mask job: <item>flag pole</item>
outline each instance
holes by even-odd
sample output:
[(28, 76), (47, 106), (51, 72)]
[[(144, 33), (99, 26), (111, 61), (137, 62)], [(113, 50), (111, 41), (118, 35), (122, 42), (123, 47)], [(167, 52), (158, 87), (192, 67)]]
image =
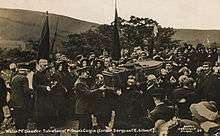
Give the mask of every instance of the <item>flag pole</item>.
[(117, 0), (115, 0), (115, 10), (117, 10)]
[(118, 20), (117, 5), (117, 0), (115, 0), (115, 18), (113, 28), (113, 36), (112, 51), (112, 59), (116, 61), (119, 61), (121, 57), (121, 52), (120, 41), (118, 29)]

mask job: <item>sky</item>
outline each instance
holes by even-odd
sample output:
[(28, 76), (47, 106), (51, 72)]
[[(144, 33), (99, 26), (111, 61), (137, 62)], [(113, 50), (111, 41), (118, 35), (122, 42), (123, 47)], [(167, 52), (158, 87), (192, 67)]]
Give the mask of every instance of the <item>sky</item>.
[[(151, 18), (155, 20), (164, 27), (169, 27), (189, 29), (216, 29), (220, 30), (220, 0), (118, 0), (117, 4), (118, 6), (118, 12), (120, 17), (127, 19), (132, 15), (140, 17), (146, 17)], [(102, 24), (109, 24), (113, 21), (114, 17), (114, 0), (0, 0), (0, 8), (8, 8), (23, 9), (28, 10), (41, 11), (45, 12), (47, 10), (52, 13), (63, 15), (86, 21)]]

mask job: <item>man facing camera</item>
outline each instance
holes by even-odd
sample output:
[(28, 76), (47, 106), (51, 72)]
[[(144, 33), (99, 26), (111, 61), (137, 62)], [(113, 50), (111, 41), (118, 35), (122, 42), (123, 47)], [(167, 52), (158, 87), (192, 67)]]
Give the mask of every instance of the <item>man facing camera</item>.
[(44, 128), (46, 129), (50, 127), (51, 123), (51, 115), (53, 115), (54, 114), (50, 112), (54, 110), (52, 110), (51, 103), (49, 95), (50, 89), (51, 91), (50, 85), (50, 81), (47, 73), (46, 70), (48, 66), (48, 61), (44, 59), (40, 59), (38, 65), (37, 71), (33, 76), (33, 86), (34, 92), (36, 96), (35, 99), (35, 111), (36, 121), (38, 129), (42, 129)]

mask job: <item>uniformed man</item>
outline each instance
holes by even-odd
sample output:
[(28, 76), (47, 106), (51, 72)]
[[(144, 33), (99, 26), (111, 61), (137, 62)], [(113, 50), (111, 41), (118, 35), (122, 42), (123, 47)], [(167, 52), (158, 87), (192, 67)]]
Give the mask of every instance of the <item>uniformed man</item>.
[[(92, 128), (92, 124), (91, 111), (90, 103), (92, 102), (91, 97), (92, 97), (92, 93), (96, 91), (91, 90), (91, 89), (88, 82), (89, 77), (90, 77), (88, 69), (84, 68), (78, 70), (79, 72), (79, 77), (75, 83), (74, 87), (75, 89), (76, 101), (75, 112), (78, 117), (79, 123), (79, 130), (87, 129), (85, 130), (87, 130)], [(80, 136), (87, 136), (91, 134), (87, 133), (82, 133), (84, 132), (77, 134)]]
[[(115, 88), (112, 88), (105, 86), (104, 81), (104, 76), (100, 74), (97, 74), (95, 80), (96, 81), (94, 86), (92, 88), (93, 90), (98, 89), (93, 95), (92, 98), (92, 114), (93, 112), (95, 119), (96, 117), (97, 128), (102, 130), (106, 130), (107, 127), (109, 127), (109, 122), (111, 121), (113, 108), (114, 102), (113, 102), (117, 96)], [(99, 136), (105, 136), (108, 134), (104, 132), (102, 133), (96, 134)], [(100, 108), (97, 108), (98, 107)]]
[[(12, 90), (11, 95), (11, 107), (13, 108), (12, 113), (15, 124), (16, 129), (25, 129), (27, 128), (28, 120), (31, 116), (32, 117), (29, 103), (31, 103), (30, 98), (31, 93), (28, 84), (28, 80), (26, 76), (27, 69), (20, 69), (19, 68), (18, 73), (16, 76), (12, 78), (11, 87)], [(16, 134), (19, 135), (25, 135), (23, 134)]]

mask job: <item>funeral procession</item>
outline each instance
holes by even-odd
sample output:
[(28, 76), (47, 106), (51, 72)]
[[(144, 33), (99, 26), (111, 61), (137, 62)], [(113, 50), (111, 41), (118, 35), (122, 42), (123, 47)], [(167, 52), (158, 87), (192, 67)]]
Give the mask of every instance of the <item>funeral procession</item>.
[[(153, 8), (159, 12), (150, 16), (150, 6), (158, 3), (140, 2), (135, 5), (134, 1), (108, 1), (93, 0), (102, 3), (110, 4), (111, 21), (106, 23), (91, 23), (56, 14), (55, 9), (41, 10), (36, 9), (26, 10), (14, 8), (0, 8), (0, 111), (0, 135), (11, 136), (137, 136), (220, 136), (220, 82), (220, 30), (204, 30), (200, 27), (193, 29), (179, 29), (183, 27), (167, 26), (162, 17), (153, 17), (161, 14), (165, 6)], [(93, 16), (87, 6), (71, 11), (71, 4), (80, 7), (81, 0), (68, 3), (69, 0), (62, 2), (47, 0), (53, 5), (62, 6), (66, 5), (66, 11), (87, 13), (89, 18)], [(128, 9), (129, 6), (140, 6), (136, 10), (143, 8), (140, 3), (144, 5), (148, 13), (141, 15), (133, 13), (132, 9)], [(197, 26), (207, 23), (200, 21), (197, 16)], [(40, 7), (47, 3), (32, 2)], [(202, 2), (193, 8), (205, 6)], [(123, 16), (127, 10), (129, 11), (129, 17)], [(172, 20), (172, 16), (167, 16), (165, 20)], [(205, 20), (217, 22), (210, 17)], [(90, 9), (96, 9), (100, 7), (96, 5)], [(187, 17), (182, 16), (182, 21), (187, 20)], [(180, 14), (179, 11), (171, 11), (179, 13), (168, 13), (171, 14)], [(63, 12), (62, 14), (70, 15), (69, 12)], [(219, 2), (215, 5), (220, 8)], [(214, 7), (212, 14), (215, 12)]]

